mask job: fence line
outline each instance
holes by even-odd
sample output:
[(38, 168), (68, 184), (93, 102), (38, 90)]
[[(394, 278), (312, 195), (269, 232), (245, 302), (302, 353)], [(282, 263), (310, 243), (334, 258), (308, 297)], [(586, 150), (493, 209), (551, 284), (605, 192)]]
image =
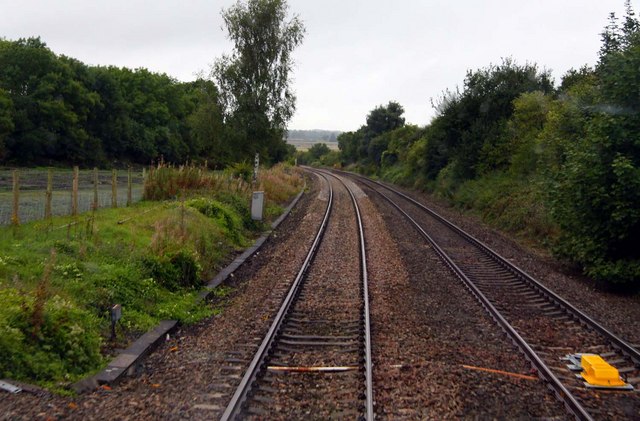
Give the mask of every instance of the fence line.
[(115, 207), (119, 204), (129, 206), (142, 199), (144, 183), (144, 172), (133, 171), (130, 167), (124, 175), (120, 175), (117, 170), (108, 171), (84, 170), (75, 167), (71, 170), (44, 170), (24, 169), (0, 170), (0, 225), (18, 224), (36, 220), (48, 219), (53, 216), (74, 215), (100, 208)]

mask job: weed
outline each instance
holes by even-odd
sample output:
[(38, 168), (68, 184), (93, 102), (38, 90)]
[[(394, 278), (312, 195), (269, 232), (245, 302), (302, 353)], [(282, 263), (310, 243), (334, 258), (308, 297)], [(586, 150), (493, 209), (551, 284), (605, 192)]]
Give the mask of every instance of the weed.
[[(104, 362), (101, 352), (103, 342), (109, 335), (109, 308), (114, 304), (122, 304), (121, 328), (127, 337), (146, 331), (163, 319), (177, 319), (184, 323), (192, 323), (221, 310), (196, 300), (203, 279), (210, 279), (232, 251), (248, 243), (248, 238), (261, 229), (263, 225), (251, 220), (249, 210), (250, 184), (229, 174), (190, 167), (174, 168), (162, 166), (149, 173), (147, 195), (165, 200), (181, 192), (185, 200), (184, 208), (173, 202), (161, 206), (156, 202), (142, 202), (127, 208), (98, 210), (84, 219), (54, 216), (46, 222), (23, 223), (15, 237), (11, 235), (13, 227), (0, 227), (0, 375), (52, 387), (59, 382), (68, 382), (99, 369)], [(260, 172), (264, 177), (268, 214), (277, 212), (282, 204), (300, 190), (302, 179), (295, 169), (283, 167)], [(216, 292), (223, 300), (229, 291), (219, 288)]]

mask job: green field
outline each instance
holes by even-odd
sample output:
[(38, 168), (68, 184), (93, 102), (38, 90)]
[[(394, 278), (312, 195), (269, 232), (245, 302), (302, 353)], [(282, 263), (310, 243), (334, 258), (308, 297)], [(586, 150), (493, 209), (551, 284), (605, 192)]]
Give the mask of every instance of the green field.
[[(20, 187), (19, 202), (19, 221), (23, 223), (43, 219), (45, 214), (46, 190), (48, 173), (46, 169), (19, 169), (19, 183)], [(72, 204), (72, 190), (73, 174), (72, 170), (56, 169), (52, 171), (52, 215), (57, 216), (70, 215)], [(0, 225), (8, 225), (11, 221), (13, 207), (12, 170), (0, 170)], [(93, 170), (82, 170), (79, 175), (78, 202), (78, 212), (82, 213), (90, 210), (94, 199), (93, 180)], [(98, 208), (111, 207), (112, 203), (111, 171), (102, 170), (98, 172)], [(121, 207), (127, 204), (127, 171), (119, 171), (117, 179), (117, 205)], [(135, 172), (132, 178), (132, 203), (142, 200), (143, 190), (142, 172)]]
[(339, 150), (337, 142), (311, 141), (305, 140), (301, 140), (289, 139), (286, 143), (293, 145), (297, 150), (302, 151), (306, 151), (310, 149), (314, 145), (319, 143), (323, 143), (327, 145), (331, 150)]

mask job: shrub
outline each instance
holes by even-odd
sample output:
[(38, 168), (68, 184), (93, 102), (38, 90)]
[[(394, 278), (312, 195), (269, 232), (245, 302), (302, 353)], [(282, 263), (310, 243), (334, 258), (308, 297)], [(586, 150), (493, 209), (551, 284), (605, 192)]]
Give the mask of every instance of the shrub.
[(184, 250), (180, 250), (170, 254), (161, 256), (151, 255), (146, 256), (142, 259), (142, 263), (145, 273), (163, 287), (171, 291), (178, 291), (182, 289), (191, 289), (199, 287), (203, 284), (200, 278), (201, 268), (194, 253)]
[(2, 376), (18, 379), (36, 379), (42, 381), (53, 381), (67, 376), (74, 377), (96, 368), (101, 364), (102, 358), (100, 354), (101, 338), (99, 334), (99, 320), (88, 311), (80, 309), (70, 301), (57, 296), (50, 298), (44, 306), (43, 317), (37, 336), (33, 337), (33, 327), (29, 319), (35, 304), (35, 297), (30, 294), (24, 294), (12, 288), (0, 289), (0, 301), (3, 305), (0, 309), (0, 372)]
[(242, 233), (243, 227), (242, 218), (235, 211), (233, 207), (215, 200), (203, 198), (199, 198), (186, 201), (186, 205), (197, 210), (204, 215), (213, 219), (216, 223), (235, 243), (240, 244), (243, 242)]
[(229, 167), (227, 171), (230, 175), (237, 178), (241, 178), (243, 180), (248, 183), (252, 181), (254, 168), (250, 163), (246, 162), (242, 162), (240, 163), (236, 163)]

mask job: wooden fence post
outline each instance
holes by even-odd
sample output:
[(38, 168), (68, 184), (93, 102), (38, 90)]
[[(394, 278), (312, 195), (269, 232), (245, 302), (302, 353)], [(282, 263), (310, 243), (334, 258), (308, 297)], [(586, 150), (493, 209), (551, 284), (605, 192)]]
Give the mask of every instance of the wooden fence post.
[(51, 219), (52, 215), (52, 201), (53, 179), (53, 172), (50, 167), (47, 172), (47, 185), (45, 193), (45, 202), (44, 219)]
[(113, 168), (112, 173), (112, 208), (117, 208), (117, 170)]
[(79, 167), (74, 165), (73, 170), (72, 195), (71, 215), (75, 217), (78, 213), (78, 198), (79, 176)]
[(12, 225), (16, 226), (20, 226), (19, 209), (19, 174), (18, 170), (12, 170), (13, 184), (13, 208), (11, 221)]
[(127, 207), (131, 206), (132, 202), (132, 171), (130, 165), (128, 168), (127, 183), (128, 183), (127, 200)]
[(99, 206), (98, 199), (98, 168), (94, 166), (93, 173), (93, 193), (94, 193), (93, 197), (92, 210), (95, 211), (98, 209), (98, 204)]

